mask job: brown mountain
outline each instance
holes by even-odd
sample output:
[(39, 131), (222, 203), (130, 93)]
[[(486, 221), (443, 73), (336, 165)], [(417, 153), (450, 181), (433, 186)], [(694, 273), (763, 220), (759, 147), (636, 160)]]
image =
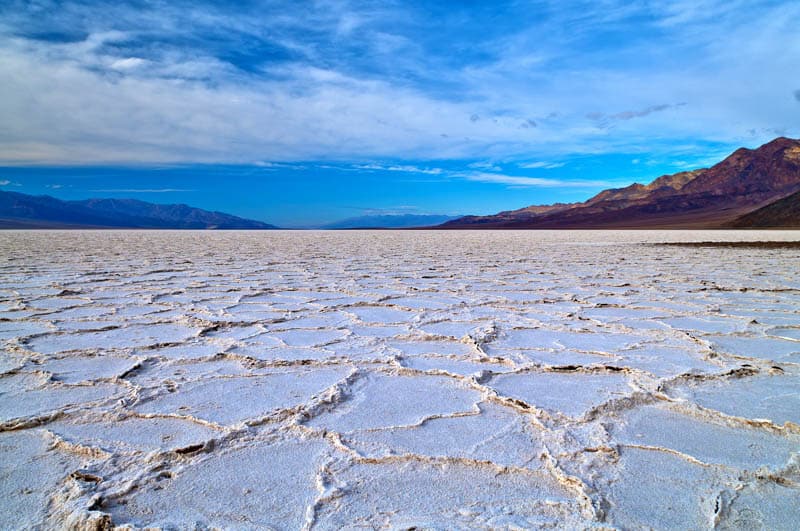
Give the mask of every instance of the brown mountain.
[(447, 229), (488, 228), (530, 228), (534, 229), (565, 228), (715, 228), (729, 226), (744, 215), (771, 204), (800, 190), (800, 140), (780, 137), (754, 150), (741, 148), (713, 167), (663, 176), (646, 185), (636, 183), (624, 188), (606, 190), (582, 203), (533, 206), (489, 216), (469, 216), (448, 222), (438, 227)]

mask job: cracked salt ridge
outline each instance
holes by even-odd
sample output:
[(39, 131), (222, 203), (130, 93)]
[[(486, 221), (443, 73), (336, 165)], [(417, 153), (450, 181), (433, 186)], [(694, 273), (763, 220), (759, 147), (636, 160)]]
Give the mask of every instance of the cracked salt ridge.
[[(193, 234), (113, 233), (67, 233), (63, 238), (17, 246), (0, 233), (0, 248), (8, 244), (33, 265), (25, 281), (0, 275), (0, 284), (11, 288), (4, 311), (12, 315), (0, 328), (20, 323), (44, 326), (39, 331), (10, 333), (6, 340), (0, 385), (18, 386), (19, 377), (33, 377), (31, 398), (120, 382), (122, 394), (104, 400), (82, 401), (3, 425), (21, 434), (48, 429), (50, 444), (43, 455), (80, 455), (82, 468), (55, 479), (44, 519), (52, 523), (110, 522), (158, 522), (247, 527), (241, 516), (283, 527), (377, 524), (375, 510), (383, 523), (476, 527), (613, 524), (628, 528), (658, 521), (736, 527), (737, 522), (781, 528), (796, 522), (797, 462), (764, 468), (757, 454), (749, 464), (740, 440), (781, 449), (797, 434), (796, 424), (744, 418), (750, 413), (723, 411), (723, 405), (740, 405), (728, 385), (757, 381), (758, 393), (768, 393), (779, 375), (797, 379), (796, 365), (784, 357), (779, 366), (750, 352), (713, 352), (713, 337), (739, 337), (791, 341), (798, 317), (790, 257), (758, 255), (714, 269), (715, 283), (695, 278), (705, 265), (672, 259), (673, 254), (628, 245), (617, 233), (608, 233), (603, 248), (603, 263), (596, 260), (596, 246), (577, 245), (550, 233), (447, 236), (425, 233), (431, 241), (416, 247), (418, 235), (391, 233), (362, 261), (331, 250), (355, 235), (293, 235)], [(320, 460), (313, 463), (311, 495), (286, 493), (303, 519), (242, 504), (240, 514), (194, 507), (179, 490), (200, 481), (216, 486), (226, 471), (211, 465), (222, 462), (239, 471), (236, 451), (262, 447), (279, 462), (292, 460), (273, 446), (323, 442)], [(345, 372), (308, 393), (283, 385), (268, 397), (281, 403), (265, 412), (248, 409), (229, 426), (172, 410), (171, 398), (185, 392), (189, 407), (200, 399), (196, 389), (228, 382), (257, 382), (249, 393), (262, 397), (260, 385), (277, 374), (337, 370)], [(728, 463), (703, 466), (695, 441), (655, 437), (643, 446), (616, 441), (615, 423), (671, 398), (664, 433), (671, 423), (734, 441)], [(527, 391), (532, 404), (497, 391), (492, 381), (526, 375), (622, 376), (628, 390), (592, 384), (590, 398), (570, 415), (547, 393), (513, 385), (500, 391)], [(640, 469), (654, 464), (668, 478), (672, 461), (688, 465), (686, 491), (703, 494), (686, 502), (686, 520), (675, 519), (673, 499), (664, 498), (655, 474), (648, 508), (638, 507)], [(339, 433), (326, 426), (371, 420), (362, 400), (383, 388), (401, 402), (410, 396), (412, 412), (380, 404), (394, 422)], [(198, 333), (166, 342), (156, 337), (103, 345), (105, 332), (165, 325), (191, 328)], [(273, 332), (346, 332), (343, 337), (311, 347), (276, 346)], [(560, 334), (553, 343), (497, 346), (509, 332), (528, 329)], [(98, 323), (121, 327), (100, 331), (99, 344), (69, 351), (45, 348), (62, 338), (84, 341)], [(159, 515), (125, 513), (124, 507), (149, 491), (164, 509)], [(158, 248), (181, 249), (182, 273), (159, 271), (171, 258), (152, 254)], [(406, 478), (411, 493), (403, 506), (392, 506), (393, 478)], [(428, 404), (415, 402), (415, 383), (441, 381)], [(501, 474), (520, 491), (484, 491)], [(780, 394), (771, 404), (796, 412), (796, 394)], [(137, 414), (136, 408), (160, 400), (165, 411)], [(387, 478), (379, 499), (363, 485)], [(230, 404), (224, 400), (198, 408), (211, 415)], [(58, 377), (79, 382), (81, 362), (90, 370), (79, 386), (63, 384)], [(403, 386), (365, 385), (384, 378), (410, 382)], [(274, 483), (255, 481), (256, 489), (274, 497)], [(135, 370), (121, 362), (127, 354), (144, 359)], [(455, 514), (451, 491), (470, 503)], [(450, 321), (458, 321), (466, 334), (447, 333)], [(151, 253), (150, 265), (124, 260)], [(195, 434), (169, 442), (170, 430)], [(41, 353), (29, 349), (37, 338), (45, 338)], [(386, 313), (366, 315), (367, 324), (350, 310)], [(13, 273), (27, 268), (14, 254), (14, 260)], [(519, 494), (526, 505), (503, 504)], [(726, 471), (740, 465), (744, 475), (733, 477)], [(101, 370), (94, 358), (114, 360)], [(44, 235), (20, 233), (15, 238), (40, 238)], [(445, 407), (462, 399), (466, 409)], [(141, 278), (126, 279), (130, 271), (142, 271)], [(733, 394), (713, 403), (720, 390)], [(241, 316), (225, 310), (244, 305)], [(44, 308), (30, 319), (35, 302)], [(635, 233), (645, 240), (661, 233)], [(108, 271), (91, 274), (97, 263)], [(93, 249), (89, 258), (75, 249)], [(265, 255), (280, 258), (266, 266)], [(729, 372), (748, 363), (752, 369)]]

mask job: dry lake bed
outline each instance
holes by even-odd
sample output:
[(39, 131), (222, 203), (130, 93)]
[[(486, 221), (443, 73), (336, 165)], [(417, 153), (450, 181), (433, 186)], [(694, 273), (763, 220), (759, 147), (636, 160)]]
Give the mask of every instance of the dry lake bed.
[(150, 527), (183, 529), (512, 528), (800, 529), (800, 244), (714, 245), (703, 242), (798, 242), (800, 232), (498, 232), (375, 231), (319, 232), (175, 232), (0, 232), (0, 529)]

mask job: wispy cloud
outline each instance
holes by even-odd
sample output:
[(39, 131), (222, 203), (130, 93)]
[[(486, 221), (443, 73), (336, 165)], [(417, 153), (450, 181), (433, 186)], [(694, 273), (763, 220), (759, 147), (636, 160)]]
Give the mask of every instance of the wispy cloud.
[(468, 167), (474, 169), (490, 171), (502, 171), (502, 167), (492, 162), (486, 161), (479, 161), (481, 162), (476, 162), (468, 164)]
[(0, 180), (0, 186), (6, 186), (12, 183), (10, 182), (12, 181), (3, 179), (4, 180)]
[(544, 178), (524, 176), (516, 176), (493, 173), (479, 172), (473, 173), (466, 173), (458, 175), (468, 180), (482, 182), (504, 184), (517, 187), (560, 188), (600, 188), (614, 186), (620, 184), (615, 182), (600, 180), (576, 180)]
[(518, 166), (522, 168), (531, 169), (553, 169), (562, 167), (567, 164), (563, 162), (548, 162), (538, 161), (540, 162), (519, 163)]
[(384, 165), (371, 163), (373, 164), (367, 164), (355, 165), (354, 168), (362, 170), (381, 171), (387, 171), (409, 173), (415, 173), (431, 175), (440, 175), (445, 172), (440, 168), (434, 168), (420, 167), (412, 165)]
[(651, 114), (686, 105), (684, 102), (677, 104), (666, 104), (652, 105), (639, 110), (630, 110), (609, 114), (601, 112), (591, 112), (586, 114), (587, 118), (593, 121), (599, 126), (604, 128), (610, 126), (619, 121), (626, 121), (651, 115)]

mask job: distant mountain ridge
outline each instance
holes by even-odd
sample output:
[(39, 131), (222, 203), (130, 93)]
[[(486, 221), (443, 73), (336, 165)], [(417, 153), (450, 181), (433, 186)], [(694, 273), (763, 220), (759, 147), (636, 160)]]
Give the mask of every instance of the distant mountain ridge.
[[(589, 228), (719, 228), (729, 226), (748, 227), (746, 215), (800, 191), (800, 140), (780, 137), (756, 149), (739, 148), (720, 163), (708, 168), (662, 176), (647, 185), (636, 183), (624, 188), (606, 190), (584, 202), (541, 206), (532, 206), (488, 216), (469, 216), (444, 223), (439, 228), (521, 228), (544, 229)], [(800, 227), (800, 220), (791, 221), (791, 215), (786, 205), (774, 207), (772, 217), (777, 216), (778, 211), (785, 212), (781, 227)], [(761, 218), (761, 223), (769, 223), (770, 217), (765, 215)]]
[(126, 228), (159, 229), (275, 229), (273, 225), (218, 212), (207, 211), (182, 204), (157, 204), (131, 199), (91, 199), (76, 201), (66, 201), (47, 196), (35, 196), (14, 192), (0, 191), (0, 228)]
[(380, 214), (378, 215), (371, 215), (349, 218), (322, 226), (323, 229), (394, 228), (410, 228), (435, 226), (453, 219), (456, 219), (461, 216), (452, 216), (432, 214)]

